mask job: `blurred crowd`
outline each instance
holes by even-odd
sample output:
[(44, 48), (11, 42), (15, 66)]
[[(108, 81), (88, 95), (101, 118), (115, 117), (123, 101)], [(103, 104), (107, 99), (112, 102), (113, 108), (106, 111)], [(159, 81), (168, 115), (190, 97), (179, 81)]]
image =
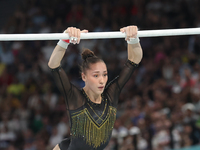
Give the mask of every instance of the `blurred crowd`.
[[(120, 96), (117, 116), (111, 140), (106, 150), (166, 150), (191, 146), (200, 144), (200, 49), (200, 35), (193, 36), (160, 37), (146, 38), (140, 38), (140, 42), (143, 48), (144, 56), (139, 66), (123, 89)], [(0, 150), (50, 150), (64, 138), (69, 137), (70, 132), (68, 119), (65, 102), (63, 97), (58, 90), (54, 81), (50, 70), (47, 65), (48, 61), (57, 41), (14, 41), (10, 42), (0, 42)], [(72, 26), (82, 29), (87, 29), (92, 32), (117, 31), (122, 27), (130, 25), (137, 25), (140, 30), (156, 29), (179, 28), (200, 27), (200, 0), (108, 0), (53, 0), (49, 1), (43, 0), (21, 0), (14, 14), (5, 23), (4, 27), (0, 29), (0, 33), (62, 33), (67, 27)], [(118, 75), (124, 64), (127, 59), (127, 45), (124, 39), (103, 39), (101, 40), (82, 40), (79, 45), (70, 45), (66, 52), (62, 62), (62, 66), (68, 75), (72, 83), (79, 87), (83, 87), (84, 84), (80, 77), (79, 70), (79, 65), (81, 61), (80, 53), (84, 47), (92, 50), (106, 62), (108, 70), (109, 81)]]

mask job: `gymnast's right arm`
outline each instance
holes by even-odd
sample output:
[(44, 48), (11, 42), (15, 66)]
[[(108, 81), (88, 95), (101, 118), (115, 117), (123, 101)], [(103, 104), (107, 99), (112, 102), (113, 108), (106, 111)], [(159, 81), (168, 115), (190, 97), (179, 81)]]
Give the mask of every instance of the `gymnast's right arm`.
[[(74, 109), (78, 108), (80, 105), (80, 103), (76, 101), (76, 87), (71, 84), (66, 73), (65, 72), (62, 68), (61, 65), (61, 61), (69, 44), (67, 40), (60, 40), (57, 45), (53, 51), (49, 60), (48, 65), (51, 69), (57, 85), (59, 89), (65, 98), (66, 103), (67, 105), (67, 109), (73, 110)], [(79, 29), (71, 27), (64, 31), (69, 34), (69, 37), (74, 37), (78, 39), (76, 40), (70, 40), (70, 42), (75, 44), (80, 42), (80, 29)], [(87, 32), (87, 30), (83, 30), (82, 32)], [(72, 100), (73, 98), (73, 102)]]
[[(52, 54), (48, 63), (48, 66), (52, 69), (54, 69), (60, 66), (61, 61), (69, 44), (69, 41), (64, 40), (60, 40), (54, 50)], [(72, 28), (74, 27), (68, 27), (70, 28), (66, 28), (68, 29), (64, 31), (64, 33), (69, 34), (70, 37), (76, 37), (78, 39), (77, 42), (72, 40), (71, 42), (75, 44), (80, 42), (80, 33), (81, 33), (80, 29)]]

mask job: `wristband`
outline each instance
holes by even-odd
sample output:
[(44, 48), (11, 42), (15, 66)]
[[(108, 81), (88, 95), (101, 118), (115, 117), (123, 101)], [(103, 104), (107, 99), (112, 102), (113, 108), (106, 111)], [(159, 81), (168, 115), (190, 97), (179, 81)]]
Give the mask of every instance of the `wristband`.
[(135, 38), (131, 38), (128, 40), (127, 41), (128, 44), (134, 44), (139, 43), (140, 39), (137, 37)]
[[(65, 40), (64, 39), (62, 40), (58, 40), (60, 41), (56, 44), (58, 45), (65, 49), (67, 49), (68, 45), (69, 45), (70, 41), (69, 39)], [(66, 34), (64, 30), (63, 34)]]
[(63, 40), (58, 40), (60, 41), (56, 44), (58, 45), (65, 49), (67, 49), (67, 48), (69, 44), (70, 43), (68, 43)]

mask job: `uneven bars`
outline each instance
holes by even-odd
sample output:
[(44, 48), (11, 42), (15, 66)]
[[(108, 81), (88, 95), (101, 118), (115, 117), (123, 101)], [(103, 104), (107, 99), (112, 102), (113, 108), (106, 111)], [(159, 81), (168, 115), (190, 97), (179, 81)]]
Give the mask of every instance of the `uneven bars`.
[[(43, 34), (39, 33), (37, 34), (0, 34), (0, 41), (21, 41), (40, 40), (54, 40), (65, 39), (69, 39), (69, 38), (68, 34), (58, 33), (53, 33)], [(200, 28), (185, 28), (181, 29), (172, 29), (154, 30), (148, 30), (138, 31), (138, 37), (149, 37), (168, 36), (189, 35), (193, 35), (200, 34)], [(85, 33), (81, 33), (81, 39), (100, 39), (119, 38), (125, 38), (125, 33), (118, 32), (114, 31), (116, 32), (95, 32)]]

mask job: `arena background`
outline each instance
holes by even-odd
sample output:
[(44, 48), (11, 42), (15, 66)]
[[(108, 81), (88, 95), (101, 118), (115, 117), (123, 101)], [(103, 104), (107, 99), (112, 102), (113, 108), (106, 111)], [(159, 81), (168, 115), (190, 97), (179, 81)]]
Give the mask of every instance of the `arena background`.
[[(200, 149), (200, 108), (200, 36), (194, 36), (159, 37), (155, 38), (140, 38), (141, 44), (144, 52), (144, 56), (138, 68), (124, 88), (120, 96), (117, 117), (114, 128), (112, 138), (106, 150), (164, 150), (186, 148), (187, 150)], [(57, 88), (47, 65), (50, 56), (57, 42), (58, 41), (35, 41), (15, 42), (0, 42), (0, 150), (50, 150), (64, 138), (69, 137), (69, 127), (64, 100)], [(92, 32), (117, 31), (122, 27), (130, 25), (137, 25), (140, 30), (191, 28), (200, 27), (200, 0), (97, 0), (0, 0), (0, 33), (57, 33), (61, 33), (68, 27), (73, 26), (82, 29), (87, 29)], [(118, 75), (123, 65), (127, 58), (127, 45), (124, 39), (107, 39), (102, 40), (82, 40), (79, 45), (70, 45), (66, 52), (62, 64), (72, 83), (80, 87), (84, 86), (79, 74), (80, 54), (83, 48), (88, 48), (94, 51), (96, 55), (101, 56), (107, 64), (109, 75), (109, 81)]]

